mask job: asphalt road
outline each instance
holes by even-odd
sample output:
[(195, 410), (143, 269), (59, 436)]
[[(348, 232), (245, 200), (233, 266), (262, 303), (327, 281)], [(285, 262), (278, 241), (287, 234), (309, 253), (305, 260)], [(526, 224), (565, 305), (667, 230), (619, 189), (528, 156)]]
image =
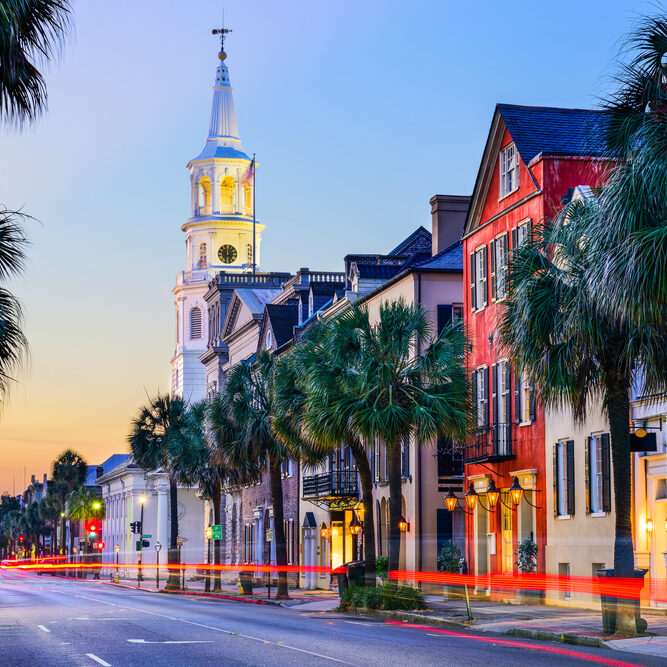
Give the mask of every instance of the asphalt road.
[(614, 651), (519, 640), (487, 633), (449, 632), (387, 623), (383, 620), (356, 618), (334, 614), (222, 600), (144, 592), (93, 581), (72, 581), (13, 570), (0, 570), (0, 666), (46, 665), (137, 665), (152, 667), (171, 665), (314, 665), (338, 664), (370, 666), (443, 665), (467, 666), (584, 664), (659, 665), (659, 660)]

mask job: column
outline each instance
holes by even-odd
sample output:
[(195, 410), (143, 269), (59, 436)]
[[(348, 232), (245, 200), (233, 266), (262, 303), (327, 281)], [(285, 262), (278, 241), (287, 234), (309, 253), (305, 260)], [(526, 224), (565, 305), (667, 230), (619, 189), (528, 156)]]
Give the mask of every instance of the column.
[(157, 509), (156, 532), (156, 542), (160, 542), (165, 552), (169, 547), (169, 523), (168, 500), (169, 484), (167, 480), (160, 479), (155, 481), (155, 489), (157, 493)]

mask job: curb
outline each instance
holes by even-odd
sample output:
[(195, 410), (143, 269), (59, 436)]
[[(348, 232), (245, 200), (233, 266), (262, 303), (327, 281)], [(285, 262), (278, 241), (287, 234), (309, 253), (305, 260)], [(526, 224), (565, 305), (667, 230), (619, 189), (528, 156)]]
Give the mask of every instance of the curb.
[(521, 628), (511, 628), (503, 632), (502, 634), (528, 639), (556, 642), (566, 644), (609, 649), (611, 648), (606, 644), (604, 639), (588, 635), (584, 635), (568, 633), (562, 633), (546, 631), (532, 630)]
[(339, 613), (355, 616), (361, 616), (382, 618), (409, 623), (457, 629), (467, 629), (469, 626), (462, 622), (410, 612), (400, 611), (379, 610), (364, 608), (353, 608), (343, 611), (335, 610)]

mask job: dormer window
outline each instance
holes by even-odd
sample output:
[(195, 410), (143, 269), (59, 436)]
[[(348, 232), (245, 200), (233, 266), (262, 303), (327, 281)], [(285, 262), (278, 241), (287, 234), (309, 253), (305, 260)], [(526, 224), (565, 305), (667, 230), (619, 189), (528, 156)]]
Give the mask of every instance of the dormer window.
[(514, 142), (500, 151), (499, 159), (500, 161), (500, 199), (517, 190), (519, 186), (519, 173), (518, 154)]
[(273, 339), (271, 330), (267, 330), (266, 339), (266, 348), (269, 349), (272, 347), (273, 343)]

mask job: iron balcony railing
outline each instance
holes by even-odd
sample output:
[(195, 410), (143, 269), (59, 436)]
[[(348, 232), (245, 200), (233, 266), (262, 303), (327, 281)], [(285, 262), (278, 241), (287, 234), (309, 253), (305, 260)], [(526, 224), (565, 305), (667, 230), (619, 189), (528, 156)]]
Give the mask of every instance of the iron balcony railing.
[(303, 498), (317, 498), (358, 496), (359, 493), (356, 470), (342, 469), (344, 470), (333, 470), (325, 473), (308, 476), (303, 477)]
[(508, 423), (498, 423), (481, 426), (475, 429), (471, 438), (464, 446), (464, 463), (471, 463), (483, 461), (496, 461), (508, 459), (514, 456), (512, 444), (512, 425)]

